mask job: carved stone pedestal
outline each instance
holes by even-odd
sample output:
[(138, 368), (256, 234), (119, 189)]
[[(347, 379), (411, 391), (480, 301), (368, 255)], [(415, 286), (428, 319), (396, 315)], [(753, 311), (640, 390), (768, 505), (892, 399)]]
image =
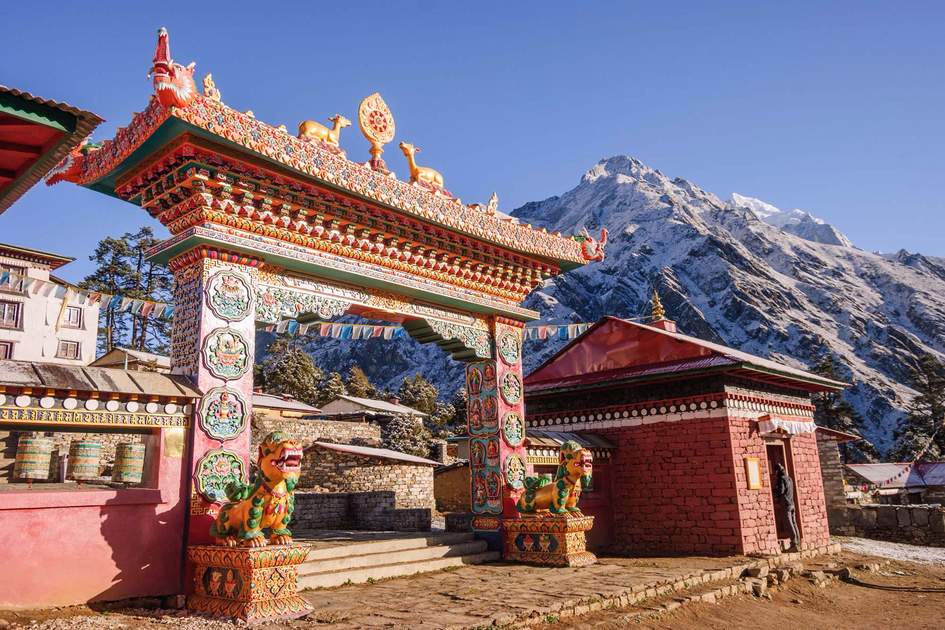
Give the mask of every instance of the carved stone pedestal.
[(188, 558), (195, 565), (194, 589), (187, 599), (187, 608), (195, 612), (241, 620), (251, 624), (299, 618), (313, 611), (312, 607), (297, 594), (297, 567), (305, 560), (311, 545), (295, 543), (288, 545), (273, 545), (257, 548), (214, 546), (188, 546)]
[(592, 528), (594, 520), (593, 516), (573, 516), (544, 513), (544, 514), (524, 514), (521, 518), (504, 520), (503, 524), (505, 535), (505, 559), (532, 564), (548, 566), (577, 567), (587, 566), (597, 561), (596, 556), (587, 550), (585, 532)]

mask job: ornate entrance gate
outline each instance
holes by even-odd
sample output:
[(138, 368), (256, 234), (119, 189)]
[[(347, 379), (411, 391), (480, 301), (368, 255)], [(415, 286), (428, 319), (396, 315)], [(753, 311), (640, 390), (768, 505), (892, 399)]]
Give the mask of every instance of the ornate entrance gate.
[(496, 204), (466, 206), (448, 193), (439, 180), (414, 163), (414, 146), (401, 143), (410, 163), (412, 183), (396, 179), (380, 158), (381, 145), (393, 138), (393, 118), (377, 94), (362, 103), (360, 125), (372, 144), (372, 159), (363, 165), (347, 159), (337, 140), (345, 118), (336, 116), (332, 131), (309, 121), (300, 126), (302, 139), (225, 105), (208, 74), (201, 96), (193, 81), (193, 65), (184, 67), (171, 60), (167, 31), (160, 29), (152, 70), (155, 93), (145, 109), (101, 147), (85, 146), (66, 158), (48, 182), (70, 181), (139, 205), (167, 226), (172, 236), (149, 253), (156, 260), (167, 261), (177, 280), (172, 338), (172, 371), (190, 376), (203, 394), (192, 430), (189, 464), (193, 477), (188, 544), (207, 542), (212, 513), (228, 482), (247, 475), (255, 325), (308, 315), (329, 318), (350, 313), (401, 323), (416, 340), (435, 343), (466, 364), (474, 523), (480, 534), (498, 543), (502, 516), (512, 516), (525, 472), (521, 327), (538, 314), (518, 306), (522, 299), (544, 279), (603, 256), (603, 244), (587, 236), (570, 238), (525, 226), (496, 211)]

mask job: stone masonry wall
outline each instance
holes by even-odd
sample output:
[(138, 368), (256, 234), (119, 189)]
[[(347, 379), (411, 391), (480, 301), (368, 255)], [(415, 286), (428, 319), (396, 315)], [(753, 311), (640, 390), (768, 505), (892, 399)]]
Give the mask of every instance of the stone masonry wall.
[(434, 477), (434, 486), (436, 509), (441, 512), (467, 512), (471, 511), (470, 488), (470, 480), (469, 465), (456, 465), (436, 473)]
[(830, 531), (837, 534), (837, 528), (844, 524), (846, 503), (843, 479), (843, 468), (840, 458), (837, 441), (818, 432), (817, 437), (817, 444), (820, 462), (825, 501)]
[(619, 446), (611, 463), (613, 473), (614, 551), (633, 554), (671, 553), (726, 554), (741, 553), (742, 542), (729, 431), (725, 416), (676, 422), (649, 424), (596, 431)]
[(292, 529), (298, 533), (315, 530), (346, 530), (351, 529), (377, 531), (430, 531), (432, 512), (428, 509), (396, 509), (394, 492), (330, 493), (321, 493), (300, 491), (295, 493), (295, 511), (291, 525)]
[(304, 449), (317, 441), (378, 447), (381, 443), (380, 426), (366, 422), (354, 422), (332, 421), (316, 419), (288, 418), (271, 413), (257, 411), (253, 413), (252, 426), (252, 448), (254, 452), (262, 440), (272, 431), (281, 430), (301, 441)]
[(387, 491), (394, 493), (397, 508), (423, 508), (432, 510), (435, 506), (433, 472), (433, 465), (413, 464), (334, 451), (313, 445), (304, 450), (299, 489), (326, 492), (364, 492)]
[(834, 533), (917, 545), (945, 547), (945, 507), (924, 505), (869, 505), (845, 506), (842, 523), (833, 529)]

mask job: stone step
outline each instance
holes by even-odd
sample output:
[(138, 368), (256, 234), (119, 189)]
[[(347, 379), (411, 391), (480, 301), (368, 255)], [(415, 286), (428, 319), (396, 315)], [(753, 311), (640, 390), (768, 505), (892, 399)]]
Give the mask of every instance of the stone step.
[(501, 556), (500, 551), (487, 551), (481, 553), (459, 556), (455, 556), (410, 562), (378, 565), (350, 570), (343, 570), (299, 576), (298, 583), (300, 590), (339, 586), (348, 583), (364, 583), (370, 580), (377, 580), (412, 575), (417, 573), (430, 572), (463, 565), (478, 564), (499, 560)]
[(308, 575), (394, 564), (403, 564), (441, 558), (470, 555), (481, 553), (487, 550), (488, 544), (482, 540), (470, 540), (453, 544), (411, 548), (394, 551), (371, 552), (366, 554), (342, 556), (314, 560), (308, 559), (298, 569), (300, 575)]
[[(317, 546), (308, 553), (306, 564), (313, 561), (373, 554), (379, 554), (406, 550), (463, 543), (474, 540), (474, 534), (467, 532), (433, 534), (414, 536), (402, 536), (361, 542), (322, 546), (315, 541)], [(297, 536), (298, 542), (307, 542), (303, 533)]]

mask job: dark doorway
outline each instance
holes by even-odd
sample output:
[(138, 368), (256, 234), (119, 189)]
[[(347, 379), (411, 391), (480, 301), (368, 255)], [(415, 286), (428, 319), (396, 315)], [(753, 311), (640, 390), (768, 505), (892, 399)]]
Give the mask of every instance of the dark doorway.
[(783, 465), (793, 479), (792, 468), (789, 463), (785, 449), (784, 444), (779, 442), (773, 443), (768, 442), (766, 446), (767, 466), (769, 478), (769, 488), (774, 511), (777, 537), (783, 549), (790, 545), (791, 529), (788, 519), (786, 505), (775, 496), (778, 481), (777, 464)]

